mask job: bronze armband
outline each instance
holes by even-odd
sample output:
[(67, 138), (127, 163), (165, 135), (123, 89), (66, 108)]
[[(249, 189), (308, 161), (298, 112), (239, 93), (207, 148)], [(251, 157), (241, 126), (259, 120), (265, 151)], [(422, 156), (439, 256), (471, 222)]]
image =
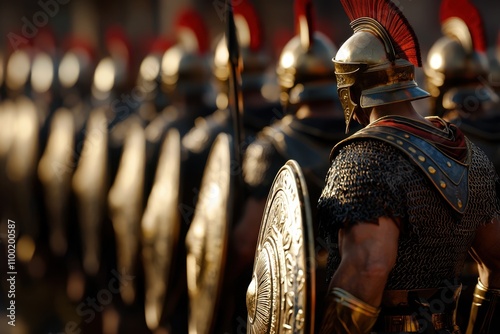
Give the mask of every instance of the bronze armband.
[(487, 288), (478, 280), (474, 293), (474, 296), (471, 309), (469, 321), (466, 334), (489, 334), (500, 333), (500, 307), (496, 307), (499, 302), (500, 304), (500, 289), (491, 289)]
[(325, 319), (321, 331), (322, 334), (368, 334), (377, 320), (380, 310), (380, 309), (367, 304), (360, 300), (341, 288), (335, 288), (330, 292), (332, 299), (328, 307), (327, 314), (328, 319)]

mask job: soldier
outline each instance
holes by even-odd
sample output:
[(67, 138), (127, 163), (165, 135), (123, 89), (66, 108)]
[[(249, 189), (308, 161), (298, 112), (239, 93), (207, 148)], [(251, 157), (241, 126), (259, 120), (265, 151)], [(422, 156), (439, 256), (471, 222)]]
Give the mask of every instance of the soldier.
[[(272, 83), (267, 76), (266, 72), (270, 64), (270, 58), (264, 48), (262, 29), (256, 12), (250, 2), (246, 1), (237, 1), (233, 8), (237, 33), (243, 66), (241, 74), (242, 85), (241, 90), (244, 106), (242, 125), (244, 136), (242, 143), (236, 143), (243, 150), (255, 137), (256, 133), (269, 123), (272, 118), (282, 114), (280, 105), (268, 98), (266, 93), (272, 87)], [(196, 197), (204, 168), (211, 146), (219, 133), (235, 134), (232, 115), (229, 106), (229, 79), (230, 75), (228, 46), (224, 35), (217, 43), (214, 56), (214, 72), (219, 90), (216, 101), (218, 109), (210, 117), (196, 119), (194, 128), (184, 137), (182, 142), (186, 155), (183, 163), (191, 176), (184, 186), (185, 192), (181, 210), (185, 221), (190, 221), (196, 202)]]
[[(163, 55), (160, 66), (161, 87), (171, 104), (165, 108), (150, 122), (146, 128), (148, 175), (153, 175), (158, 161), (160, 148), (164, 138), (169, 129), (176, 128), (182, 138), (194, 126), (196, 117), (204, 117), (212, 113), (215, 108), (214, 104), (215, 98), (213, 88), (211, 83), (212, 77), (209, 60), (209, 53), (207, 28), (204, 20), (199, 13), (192, 9), (187, 9), (179, 13), (175, 26), (177, 43), (169, 48)], [(153, 180), (148, 180), (148, 186)]]
[(151, 122), (158, 113), (169, 105), (169, 102), (165, 92), (162, 88), (161, 81), (161, 67), (162, 57), (167, 50), (172, 46), (172, 42), (162, 37), (157, 37), (152, 41), (147, 53), (140, 65), (136, 84), (136, 88), (141, 95), (140, 107), (138, 109), (138, 113), (145, 122)]
[(322, 333), (459, 333), (454, 314), (461, 287), (459, 279), (468, 250), (479, 263), (480, 279), (477, 284), (468, 333), (498, 333), (499, 317), (492, 316), (500, 294), (500, 223), (499, 178), (484, 152), (468, 140), (457, 127), (437, 117), (424, 118), (413, 109), (411, 101), (428, 96), (414, 81), (414, 67), (420, 65), (419, 48), (416, 36), (405, 17), (393, 3), (385, 0), (357, 1), (341, 0), (355, 33), (340, 48), (334, 59), (336, 76), (347, 125), (354, 119), (366, 127), (335, 146), (331, 155), (331, 165), (318, 206), (320, 227), (332, 246), (328, 266), (331, 277), (328, 296), (328, 307), (323, 320)]
[[(70, 208), (74, 204), (70, 201), (71, 195), (71, 180), (76, 162), (75, 150), (77, 137), (81, 132), (89, 112), (87, 102), (89, 94), (92, 67), (92, 47), (85, 41), (72, 36), (67, 39), (66, 46), (58, 71), (57, 81), (60, 86), (60, 97), (63, 107), (50, 112), (50, 120), (47, 125), (47, 143), (38, 166), (38, 176), (43, 187), (44, 193), (47, 219), (50, 227), (50, 247), (55, 255), (61, 256), (66, 253), (67, 241), (66, 230), (70, 212)], [(37, 77), (44, 76), (40, 72)], [(75, 226), (71, 225), (70, 230)]]
[[(215, 110), (215, 96), (212, 84), (212, 74), (209, 61), (208, 30), (202, 15), (193, 9), (188, 8), (179, 13), (175, 26), (177, 42), (163, 54), (160, 65), (160, 73), (162, 89), (171, 104), (162, 110), (146, 127), (147, 155), (147, 187), (148, 203), (142, 222), (143, 258), (146, 276), (146, 320), (150, 328), (165, 327), (174, 332), (187, 332), (187, 292), (185, 272), (185, 250), (177, 241), (182, 239), (186, 232), (186, 226), (179, 223), (178, 212), (179, 198), (182, 186), (178, 178), (191, 178), (190, 173), (180, 169), (180, 139), (192, 128), (197, 117), (205, 117)], [(178, 175), (177, 180), (173, 180), (172, 175)], [(148, 176), (155, 176), (154, 180)]]
[[(290, 159), (296, 160), (304, 172), (312, 206), (315, 207), (324, 184), (324, 177), (329, 167), (328, 157), (331, 149), (336, 143), (345, 137), (345, 125), (337, 95), (333, 64), (330, 59), (337, 49), (325, 35), (315, 30), (312, 15), (312, 1), (297, 0), (295, 4), (297, 35), (288, 42), (282, 51), (277, 68), (278, 79), (281, 90), (281, 100), (286, 116), (282, 119), (263, 129), (258, 135), (256, 141), (249, 145), (244, 157), (243, 170), (245, 183), (249, 190), (249, 196), (245, 203), (241, 220), (235, 228), (232, 241), (236, 254), (235, 272), (251, 270), (257, 242), (258, 232), (268, 193), (274, 178), (280, 168)], [(322, 261), (318, 258), (320, 266), (319, 273), (324, 273), (326, 258)], [(324, 282), (325, 276), (318, 275), (319, 281)], [(246, 278), (241, 280), (245, 285), (250, 281)], [(320, 256), (326, 254), (319, 251)]]
[(427, 82), (427, 87), (432, 96), (433, 109), (430, 113), (441, 117), (457, 125), (468, 138), (482, 149), (494, 163), (496, 170), (500, 173), (500, 155), (498, 131), (500, 124), (500, 98), (494, 92), (493, 64), (489, 64), (487, 54), (487, 43), (482, 18), (477, 8), (467, 0), (453, 1), (445, 0), (441, 3), (440, 14), (443, 36), (436, 41), (429, 51), (425, 71)]

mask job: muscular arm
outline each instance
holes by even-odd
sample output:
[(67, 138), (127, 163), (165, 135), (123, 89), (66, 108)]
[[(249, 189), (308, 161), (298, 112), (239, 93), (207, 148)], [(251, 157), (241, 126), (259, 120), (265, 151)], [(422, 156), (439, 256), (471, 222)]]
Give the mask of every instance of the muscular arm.
[(380, 217), (378, 225), (369, 223), (357, 224), (347, 229), (342, 229), (339, 233), (340, 248), (342, 260), (330, 283), (330, 289), (337, 287), (344, 289), (363, 301), (371, 305), (376, 306), (380, 305), (382, 295), (388, 275), (395, 263), (397, 254), (399, 233), (399, 229), (395, 222), (391, 219), (386, 217)]
[(500, 289), (500, 219), (495, 219), (492, 223), (484, 225), (478, 229), (470, 252), (472, 256), (478, 264), (479, 274), (480, 279), (483, 285), (488, 288)]
[[(347, 228), (340, 230), (339, 235), (340, 249), (342, 260), (330, 283), (329, 292), (334, 288), (341, 288), (370, 306), (379, 307), (386, 282), (389, 274), (396, 261), (398, 245), (399, 229), (395, 221), (387, 217), (380, 217), (377, 224), (367, 223), (356, 224)], [(321, 334), (331, 332), (332, 324), (337, 320), (334, 302), (329, 304), (325, 313)]]

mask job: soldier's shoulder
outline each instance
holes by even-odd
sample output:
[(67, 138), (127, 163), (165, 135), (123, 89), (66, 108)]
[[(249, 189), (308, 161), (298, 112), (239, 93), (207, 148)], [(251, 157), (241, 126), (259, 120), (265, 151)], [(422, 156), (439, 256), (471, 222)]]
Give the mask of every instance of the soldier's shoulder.
[(273, 155), (277, 153), (272, 141), (272, 137), (268, 136), (264, 129), (261, 133), (258, 134), (256, 138), (253, 142), (249, 144), (245, 152), (244, 159), (245, 162), (251, 162), (253, 161), (258, 162), (262, 162), (270, 159)]
[(262, 132), (258, 134), (256, 139), (248, 146), (245, 152), (243, 164), (243, 174), (246, 183), (252, 187), (257, 187), (265, 185), (271, 181), (274, 176), (275, 169), (280, 167), (283, 161), (275, 147), (272, 141), (272, 138), (266, 135), (263, 130)]
[(230, 113), (226, 110), (218, 110), (206, 117), (202, 118), (196, 118), (194, 127), (186, 134), (182, 140), (183, 147), (192, 152), (199, 153), (209, 148), (219, 133), (229, 131), (231, 127), (230, 120)]
[(380, 158), (385, 157), (385, 159), (394, 159), (403, 155), (391, 144), (374, 138), (358, 137), (352, 136), (339, 142), (333, 149), (330, 156), (330, 161), (338, 160), (342, 160), (349, 158), (357, 160), (361, 159), (365, 160), (372, 158)]

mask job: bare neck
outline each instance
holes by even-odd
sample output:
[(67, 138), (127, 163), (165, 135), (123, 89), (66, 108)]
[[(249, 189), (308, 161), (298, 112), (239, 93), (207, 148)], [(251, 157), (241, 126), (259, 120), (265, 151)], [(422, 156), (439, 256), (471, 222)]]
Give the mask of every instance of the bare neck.
[(386, 104), (388, 105), (377, 106), (373, 108), (370, 114), (370, 123), (371, 123), (382, 117), (392, 115), (400, 116), (404, 117), (418, 121), (427, 123), (432, 124), (431, 122), (421, 115), (415, 110), (410, 102), (398, 102), (400, 103)]

